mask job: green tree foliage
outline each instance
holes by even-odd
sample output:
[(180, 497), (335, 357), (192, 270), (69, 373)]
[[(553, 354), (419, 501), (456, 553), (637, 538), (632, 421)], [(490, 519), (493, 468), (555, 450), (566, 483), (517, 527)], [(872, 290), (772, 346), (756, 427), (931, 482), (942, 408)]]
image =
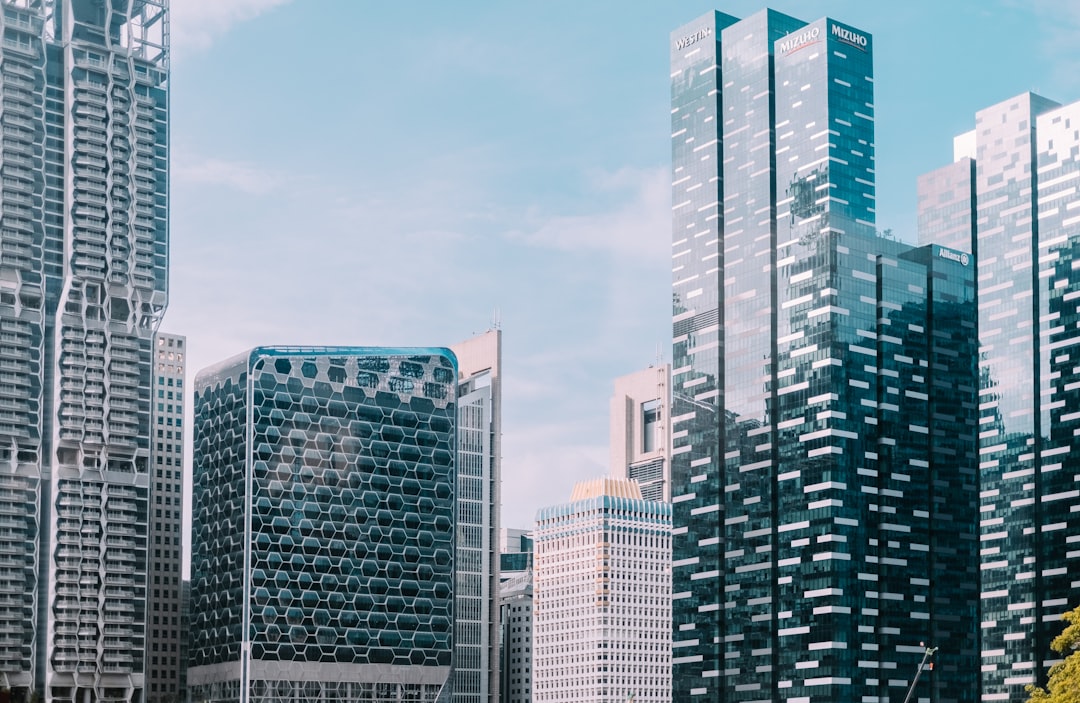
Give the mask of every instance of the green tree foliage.
[(1080, 606), (1062, 615), (1063, 621), (1069, 623), (1064, 630), (1051, 644), (1052, 649), (1064, 656), (1064, 660), (1051, 668), (1046, 690), (1030, 684), (1026, 688), (1030, 696), (1028, 703), (1080, 703)]

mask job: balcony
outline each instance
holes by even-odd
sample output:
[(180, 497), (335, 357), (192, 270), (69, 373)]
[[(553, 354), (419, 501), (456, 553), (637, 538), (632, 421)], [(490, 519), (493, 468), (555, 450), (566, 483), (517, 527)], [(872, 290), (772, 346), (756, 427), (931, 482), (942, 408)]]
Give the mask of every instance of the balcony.
[[(78, 546), (80, 541), (77, 533), (62, 532), (57, 535), (57, 543), (65, 546), (69, 545), (73, 547)], [(61, 556), (65, 556), (65, 552), (62, 548), (58, 554)], [(73, 554), (68, 554), (68, 556), (76, 556)]]
[(75, 93), (76, 104), (81, 101), (85, 101), (91, 105), (98, 104), (104, 105), (106, 101), (105, 88), (103, 85), (97, 84), (84, 80), (76, 80), (75, 83), (76, 88)]
[(76, 102), (75, 106), (75, 110), (76, 115), (84, 115), (96, 118), (103, 122), (107, 115), (106, 109), (97, 104), (95, 104), (84, 102)]
[[(5, 155), (19, 155), (25, 158), (32, 159), (35, 153), (35, 145), (30, 141), (7, 138), (3, 140), (2, 145)], [(15, 191), (19, 192), (32, 194), (32, 186), (22, 182), (5, 184), (5, 190)]]
[(77, 152), (93, 154), (97, 156), (104, 157), (106, 153), (105, 147), (92, 141), (88, 141), (85, 139), (76, 139), (75, 144), (75, 148)]
[(0, 120), (3, 124), (16, 127), (27, 130), (32, 132), (35, 128), (35, 122), (11, 113), (5, 113)]
[[(108, 574), (105, 578), (106, 585), (111, 586), (113, 585), (121, 587), (135, 587), (135, 582), (133, 578), (127, 576), (112, 574)], [(134, 534), (135, 530), (123, 528), (125, 532), (128, 532)]]

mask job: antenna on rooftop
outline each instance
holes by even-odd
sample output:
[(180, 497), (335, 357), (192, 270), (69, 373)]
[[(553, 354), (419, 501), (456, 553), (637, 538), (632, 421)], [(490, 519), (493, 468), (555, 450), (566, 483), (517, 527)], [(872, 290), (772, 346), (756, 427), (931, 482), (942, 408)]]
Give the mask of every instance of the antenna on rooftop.
[(497, 330), (501, 329), (501, 324), (500, 311), (497, 305), (494, 309), (493, 314), (492, 329)]

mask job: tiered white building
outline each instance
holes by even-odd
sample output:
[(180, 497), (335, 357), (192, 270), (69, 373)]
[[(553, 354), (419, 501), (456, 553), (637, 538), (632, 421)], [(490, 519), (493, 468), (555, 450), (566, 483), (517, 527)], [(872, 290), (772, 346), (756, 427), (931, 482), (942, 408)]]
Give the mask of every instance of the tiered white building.
[(0, 685), (20, 698), (35, 690), (46, 701), (138, 702), (144, 700), (145, 601), (150, 480), (150, 389), (154, 333), (166, 308), (168, 284), (168, 1), (106, 2), (99, 0), (1, 0), (0, 5), (0, 123), (4, 134), (0, 152), (0, 605)]
[(669, 703), (671, 699), (671, 509), (668, 503), (644, 500), (636, 480), (603, 478), (577, 484), (569, 502), (538, 511), (535, 547), (533, 648), (534, 703), (624, 703), (632, 698), (637, 703)]

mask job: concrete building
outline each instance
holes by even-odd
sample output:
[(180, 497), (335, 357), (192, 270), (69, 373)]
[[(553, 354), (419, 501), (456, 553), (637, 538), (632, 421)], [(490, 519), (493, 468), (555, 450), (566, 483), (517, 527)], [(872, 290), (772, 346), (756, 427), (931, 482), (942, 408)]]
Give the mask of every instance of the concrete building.
[(457, 509), (457, 362), (449, 349), (260, 347), (200, 372), (195, 383), (190, 667), (187, 682), (193, 701), (281, 702), (331, 699), (370, 703), (434, 700), (450, 682), (454, 643), (454, 526)]
[(182, 680), (184, 667), (183, 654), (188, 632), (183, 623), (184, 597), (181, 581), (182, 554), (185, 535), (182, 531), (184, 446), (183, 427), (186, 369), (186, 337), (159, 332), (155, 339), (154, 351), (155, 359), (152, 379), (151, 442), (151, 478), (146, 606), (147, 620), (146, 643), (146, 698), (149, 703), (177, 702), (187, 700)]
[(532, 538), (533, 532), (531, 529), (515, 528), (500, 528), (499, 533), (499, 547), (500, 553), (516, 553), (532, 551)]
[(669, 427), (670, 364), (661, 364), (616, 379), (614, 393), (610, 402), (610, 448), (611, 476), (637, 480), (645, 500), (670, 500), (670, 434)]
[(531, 572), (533, 565), (534, 546), (533, 531), (517, 528), (500, 528), (500, 581), (505, 581), (509, 578), (519, 575), (527, 571)]
[(456, 587), (454, 700), (458, 703), (498, 703), (499, 679), (499, 561), (498, 550), (501, 468), (501, 330), (493, 329), (450, 348), (458, 359), (458, 504), (456, 538)]
[(976, 700), (978, 632), (970, 615), (977, 610), (977, 420), (974, 402), (976, 345), (973, 268), (967, 253), (935, 244), (916, 248), (876, 235), (872, 37), (859, 29), (826, 17), (809, 23), (767, 9), (743, 20), (711, 12), (671, 34), (673, 237), (672, 467), (674, 632), (674, 701), (890, 701), (904, 697), (928, 642), (950, 653), (920, 679), (917, 697), (931, 701)]
[(1080, 219), (1075, 214), (1080, 203), (1080, 102), (1064, 106), (1028, 92), (976, 112), (974, 130), (956, 138), (953, 163), (919, 179), (919, 238), (940, 238), (970, 256), (978, 274), (979, 372), (980, 584), (982, 701), (1027, 701), (1026, 684), (1045, 684), (1048, 668), (1061, 658), (1049, 646), (1061, 630), (1060, 614), (1080, 604), (1080, 411), (1080, 371), (1074, 349), (1079, 341), (1080, 300)]
[(532, 703), (533, 587), (533, 575), (531, 567), (504, 578), (500, 586), (499, 594), (501, 633), (500, 659), (501, 679), (500, 690), (502, 703)]
[(150, 470), (150, 401), (154, 334), (166, 306), (168, 293), (169, 19), (165, 0), (105, 4), (91, 0), (5, 0), (1, 5), (4, 40), (0, 46), (0, 88), (3, 124), (0, 245), (0, 521), (0, 684), (21, 697), (33, 689), (49, 701), (143, 701), (144, 695), (145, 606)]
[(671, 506), (664, 502), (643, 500), (638, 483), (627, 479), (602, 478), (578, 483), (568, 503), (541, 509), (537, 516), (533, 597), (533, 702), (538, 703), (612, 703), (630, 700), (640, 703), (666, 703), (671, 700)]

